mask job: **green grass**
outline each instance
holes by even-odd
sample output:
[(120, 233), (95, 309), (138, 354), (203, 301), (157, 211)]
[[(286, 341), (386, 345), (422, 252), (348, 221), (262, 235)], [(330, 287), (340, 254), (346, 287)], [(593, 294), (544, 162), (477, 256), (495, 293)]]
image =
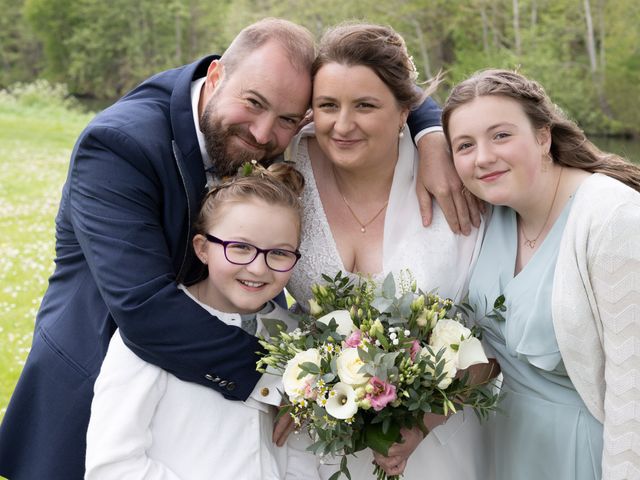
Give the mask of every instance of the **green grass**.
[(0, 422), (3, 417), (10, 397), (30, 348), (35, 317), (50, 274), (53, 270), (54, 240), (54, 220), (71, 150), (78, 134), (90, 119), (90, 115), (57, 108), (34, 109), (1, 102), (0, 109)]

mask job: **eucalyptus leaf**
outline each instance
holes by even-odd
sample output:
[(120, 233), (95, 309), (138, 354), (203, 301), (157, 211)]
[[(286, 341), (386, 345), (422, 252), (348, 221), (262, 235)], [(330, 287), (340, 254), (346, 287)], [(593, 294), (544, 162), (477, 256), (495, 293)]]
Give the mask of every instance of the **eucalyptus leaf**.
[(383, 282), (382, 289), (382, 295), (389, 299), (395, 299), (396, 293), (396, 289), (395, 280), (393, 274), (389, 273), (386, 277)]

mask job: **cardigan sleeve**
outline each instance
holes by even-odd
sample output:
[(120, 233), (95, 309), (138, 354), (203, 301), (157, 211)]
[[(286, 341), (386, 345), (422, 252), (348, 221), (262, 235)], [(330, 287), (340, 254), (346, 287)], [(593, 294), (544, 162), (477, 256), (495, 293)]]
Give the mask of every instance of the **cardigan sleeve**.
[(598, 233), (593, 252), (589, 257), (591, 283), (596, 304), (601, 321), (604, 358), (604, 425), (603, 438), (604, 444), (602, 464), (604, 480), (640, 478), (640, 205), (638, 201), (624, 203), (618, 206)]

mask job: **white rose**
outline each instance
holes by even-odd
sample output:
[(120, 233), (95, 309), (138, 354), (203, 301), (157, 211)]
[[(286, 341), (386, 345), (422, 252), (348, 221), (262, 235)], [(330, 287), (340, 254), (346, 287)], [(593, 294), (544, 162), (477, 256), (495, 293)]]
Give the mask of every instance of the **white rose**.
[(459, 322), (451, 319), (442, 319), (436, 323), (431, 335), (429, 342), (429, 344), (436, 353), (439, 350), (443, 347), (450, 348), (451, 344), (459, 345), (462, 341), (466, 339), (471, 335), (471, 331)]
[(349, 385), (358, 386), (365, 384), (369, 380), (369, 375), (360, 372), (360, 370), (364, 365), (358, 354), (357, 348), (347, 348), (342, 350), (336, 359), (336, 363), (338, 375), (341, 381)]
[(473, 365), (481, 363), (488, 363), (488, 360), (486, 356), (482, 345), (479, 339), (475, 337), (469, 337), (469, 338), (460, 343), (458, 351), (458, 369), (465, 369)]
[(337, 326), (336, 330), (338, 334), (345, 336), (350, 335), (355, 328), (352, 320), (349, 311), (345, 310), (336, 310), (325, 315), (317, 319), (318, 322), (328, 325), (333, 318), (336, 322)]
[(302, 378), (298, 378), (301, 372), (300, 364), (307, 362), (313, 363), (319, 366), (321, 361), (320, 354), (317, 349), (313, 348), (305, 351), (298, 352), (293, 358), (289, 360), (283, 374), (282, 378), (284, 389), (286, 393), (292, 401), (303, 398), (305, 391), (305, 386), (314, 384), (317, 379), (317, 375), (306, 374)]
[(335, 418), (340, 419), (347, 419), (355, 415), (358, 409), (356, 401), (356, 393), (352, 387), (342, 382), (338, 382), (329, 393), (329, 397), (326, 403), (325, 408), (328, 413)]

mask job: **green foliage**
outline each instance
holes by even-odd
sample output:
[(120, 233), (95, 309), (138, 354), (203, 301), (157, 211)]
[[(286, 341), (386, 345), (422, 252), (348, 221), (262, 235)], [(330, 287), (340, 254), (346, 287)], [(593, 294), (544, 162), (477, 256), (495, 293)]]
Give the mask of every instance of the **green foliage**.
[(41, 79), (30, 83), (17, 83), (12, 85), (6, 89), (0, 90), (0, 106), (6, 110), (19, 110), (23, 111), (28, 110), (36, 111), (40, 113), (44, 111), (58, 111), (65, 112), (68, 110), (79, 110), (79, 105), (77, 100), (69, 95), (66, 85), (60, 84), (52, 84), (46, 80)]
[(155, 72), (191, 61), (207, 53), (221, 53), (241, 28), (265, 16), (282, 17), (302, 24), (318, 37), (331, 25), (347, 20), (360, 20), (391, 25), (403, 35), (424, 81), (439, 71), (446, 72), (445, 80), (435, 97), (443, 102), (450, 87), (476, 70), (489, 67), (516, 68), (543, 83), (557, 103), (588, 132), (609, 134), (640, 133), (640, 33), (636, 24), (640, 14), (640, 4), (632, 0), (609, 1), (589, 0), (596, 58), (593, 66), (588, 53), (585, 3), (571, 0), (411, 0), (346, 2), (341, 0), (221, 0), (212, 5), (204, 0), (153, 0), (101, 2), (97, 0), (0, 0), (4, 13), (0, 21), (0, 86), (19, 81), (30, 81), (40, 74), (55, 82), (65, 82), (72, 93), (112, 100)]

